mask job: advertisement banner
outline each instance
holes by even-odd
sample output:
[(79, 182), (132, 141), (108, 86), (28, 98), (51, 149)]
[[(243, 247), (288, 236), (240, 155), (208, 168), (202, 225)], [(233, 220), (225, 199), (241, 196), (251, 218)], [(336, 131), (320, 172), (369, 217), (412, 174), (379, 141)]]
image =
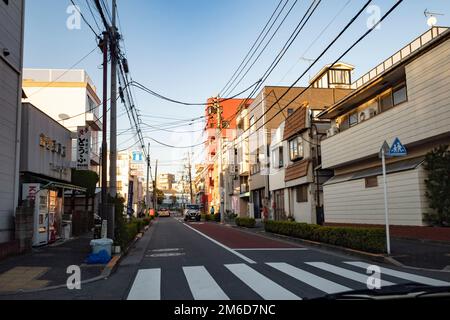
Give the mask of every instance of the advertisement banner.
[(77, 132), (77, 170), (90, 170), (90, 145), (91, 133), (89, 127), (78, 127)]

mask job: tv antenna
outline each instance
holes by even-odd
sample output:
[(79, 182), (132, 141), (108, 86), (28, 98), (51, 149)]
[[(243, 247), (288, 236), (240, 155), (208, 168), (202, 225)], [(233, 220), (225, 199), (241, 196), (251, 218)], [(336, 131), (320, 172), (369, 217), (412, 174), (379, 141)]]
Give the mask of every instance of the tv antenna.
[(425, 9), (424, 14), (428, 19), (427, 18), (427, 23), (429, 27), (433, 27), (437, 24), (437, 20), (436, 16), (441, 16), (445, 15), (442, 13), (432, 12), (428, 11), (428, 9)]

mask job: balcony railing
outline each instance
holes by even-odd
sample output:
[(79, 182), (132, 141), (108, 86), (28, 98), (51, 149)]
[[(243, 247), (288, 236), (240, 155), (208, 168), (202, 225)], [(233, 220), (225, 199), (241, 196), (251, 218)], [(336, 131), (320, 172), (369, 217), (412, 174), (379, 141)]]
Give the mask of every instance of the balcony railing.
[(240, 187), (240, 192), (241, 194), (249, 192), (249, 185), (247, 184), (241, 184)]
[(450, 28), (442, 27), (432, 27), (432, 28), (420, 36), (400, 50), (384, 61), (368, 72), (357, 80), (352, 84), (352, 89), (358, 89), (368, 83), (394, 66), (401, 62), (410, 55), (419, 49), (432, 40), (438, 37), (448, 30)]

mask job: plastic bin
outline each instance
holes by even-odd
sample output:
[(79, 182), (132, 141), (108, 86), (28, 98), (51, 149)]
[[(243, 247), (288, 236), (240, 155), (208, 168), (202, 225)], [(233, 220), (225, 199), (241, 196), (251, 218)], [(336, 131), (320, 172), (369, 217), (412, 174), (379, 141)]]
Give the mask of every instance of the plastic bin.
[(113, 240), (109, 239), (95, 239), (90, 242), (90, 244), (92, 248), (92, 253), (94, 254), (98, 254), (100, 251), (105, 250), (110, 255), (108, 256), (112, 256), (112, 248)]

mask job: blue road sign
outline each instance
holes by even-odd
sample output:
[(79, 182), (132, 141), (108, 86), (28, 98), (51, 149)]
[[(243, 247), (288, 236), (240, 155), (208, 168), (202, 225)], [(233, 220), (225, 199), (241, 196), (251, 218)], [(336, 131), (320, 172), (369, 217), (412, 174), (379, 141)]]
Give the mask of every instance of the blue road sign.
[(400, 141), (399, 138), (396, 138), (389, 151), (389, 156), (396, 157), (405, 156), (407, 155), (407, 151)]

